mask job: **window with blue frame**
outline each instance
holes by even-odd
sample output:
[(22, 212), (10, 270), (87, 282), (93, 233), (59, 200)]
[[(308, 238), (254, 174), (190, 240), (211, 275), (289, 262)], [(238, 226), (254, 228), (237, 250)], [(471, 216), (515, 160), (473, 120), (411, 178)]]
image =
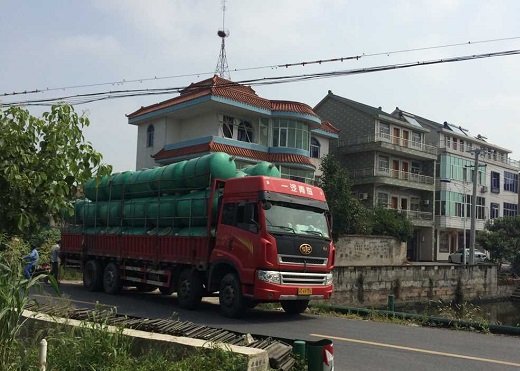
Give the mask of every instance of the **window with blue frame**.
[(490, 206), (490, 219), (494, 219), (499, 217), (499, 204), (497, 203), (491, 203)]
[(500, 193), (500, 173), (491, 171), (491, 181), (490, 185), (491, 189), (490, 188), (491, 193)]
[(310, 135), (308, 124), (298, 121), (283, 119), (275, 119), (273, 122), (273, 147), (284, 147), (297, 148), (309, 151)]
[(503, 216), (506, 217), (513, 217), (517, 216), (518, 212), (518, 206), (517, 204), (507, 203), (503, 203)]
[(516, 193), (518, 193), (518, 182), (519, 178), (517, 173), (513, 173), (505, 171), (504, 174), (504, 190)]

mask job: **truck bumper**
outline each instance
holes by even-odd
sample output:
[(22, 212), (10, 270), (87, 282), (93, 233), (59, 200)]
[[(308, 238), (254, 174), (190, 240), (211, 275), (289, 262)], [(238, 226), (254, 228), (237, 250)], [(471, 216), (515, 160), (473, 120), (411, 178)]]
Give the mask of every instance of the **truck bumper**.
[[(257, 280), (254, 289), (254, 299), (264, 301), (295, 300), (317, 300), (330, 299), (333, 289), (333, 285), (321, 286), (303, 286), (281, 285), (261, 281)], [(298, 293), (303, 289), (310, 289), (310, 294), (303, 295)]]

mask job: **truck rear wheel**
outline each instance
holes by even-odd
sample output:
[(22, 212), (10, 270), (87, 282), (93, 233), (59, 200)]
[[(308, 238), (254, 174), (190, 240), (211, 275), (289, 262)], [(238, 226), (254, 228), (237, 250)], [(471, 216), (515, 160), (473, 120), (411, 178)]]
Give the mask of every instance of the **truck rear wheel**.
[(224, 276), (221, 282), (219, 294), (219, 301), (222, 314), (227, 317), (234, 318), (239, 318), (244, 314), (246, 307), (244, 298), (243, 298), (240, 281), (237, 275), (233, 273), (229, 273)]
[(103, 285), (104, 291), (108, 294), (113, 295), (117, 294), (121, 291), (122, 287), (122, 283), (119, 274), (119, 268), (117, 264), (111, 261), (105, 268), (103, 276)]
[(199, 306), (202, 299), (203, 289), (203, 285), (202, 280), (198, 272), (190, 269), (186, 269), (181, 272), (179, 278), (177, 288), (177, 295), (179, 304), (181, 308), (188, 309), (192, 310)]
[(101, 291), (103, 288), (103, 268), (101, 262), (96, 260), (89, 260), (86, 264), (83, 271), (83, 284), (86, 289), (90, 291)]
[(283, 301), (282, 300), (281, 305), (285, 312), (290, 315), (300, 314), (304, 312), (307, 308), (309, 303), (309, 300), (295, 300), (293, 301)]

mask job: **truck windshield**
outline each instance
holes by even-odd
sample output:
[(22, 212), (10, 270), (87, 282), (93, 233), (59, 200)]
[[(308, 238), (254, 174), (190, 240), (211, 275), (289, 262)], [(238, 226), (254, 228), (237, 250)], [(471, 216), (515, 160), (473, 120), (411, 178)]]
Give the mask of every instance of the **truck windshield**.
[(283, 203), (273, 203), (270, 209), (264, 210), (268, 232), (296, 234), (304, 234), (313, 235), (325, 238), (330, 238), (325, 214), (323, 210), (312, 208), (303, 208), (299, 205)]

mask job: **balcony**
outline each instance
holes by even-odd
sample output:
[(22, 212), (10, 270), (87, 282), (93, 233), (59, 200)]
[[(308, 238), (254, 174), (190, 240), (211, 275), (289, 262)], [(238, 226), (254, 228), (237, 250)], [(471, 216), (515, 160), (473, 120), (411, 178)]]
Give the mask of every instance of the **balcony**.
[(421, 142), (414, 141), (400, 137), (395, 137), (387, 134), (377, 133), (364, 136), (342, 140), (338, 140), (338, 151), (346, 153), (351, 153), (376, 150), (396, 155), (409, 157), (422, 160), (436, 160), (438, 151), (436, 146), (428, 145)]
[(434, 221), (433, 212), (414, 211), (410, 210), (399, 210), (399, 213), (405, 214), (412, 222), (413, 226), (423, 226), (425, 227), (432, 226)]
[(367, 169), (361, 169), (355, 170), (350, 173), (351, 178), (354, 184), (378, 183), (387, 184), (417, 189), (434, 191), (434, 178), (430, 176), (386, 168), (369, 168)]
[[(502, 165), (509, 166), (515, 169), (520, 169), (520, 161), (513, 159), (509, 158), (508, 155), (498, 153), (499, 152), (488, 151), (482, 153), (479, 160), (490, 163), (494, 163)], [(470, 151), (477, 148), (476, 147), (466, 146), (454, 146), (453, 142), (450, 147), (444, 143), (439, 143), (439, 150), (451, 153), (460, 153), (470, 158), (474, 158), (474, 154), (468, 151)]]

